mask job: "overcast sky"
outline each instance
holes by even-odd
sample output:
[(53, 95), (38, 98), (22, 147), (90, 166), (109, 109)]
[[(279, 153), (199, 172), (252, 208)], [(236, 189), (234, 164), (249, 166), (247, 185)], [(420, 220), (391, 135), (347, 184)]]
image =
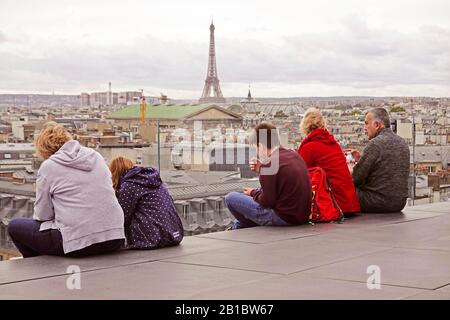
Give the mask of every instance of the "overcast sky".
[(114, 91), (144, 89), (147, 95), (158, 95), (162, 92), (173, 98), (200, 98), (206, 74), (210, 23), (214, 18), (218, 73), (224, 97), (245, 96), (250, 83), (254, 97), (271, 97), (357, 95), (386, 96), (450, 96), (450, 0), (378, 0), (374, 1), (274, 0), (131, 0), (123, 1), (79, 0), (40, 1), (0, 0), (0, 93), (74, 93), (106, 90), (110, 80)]

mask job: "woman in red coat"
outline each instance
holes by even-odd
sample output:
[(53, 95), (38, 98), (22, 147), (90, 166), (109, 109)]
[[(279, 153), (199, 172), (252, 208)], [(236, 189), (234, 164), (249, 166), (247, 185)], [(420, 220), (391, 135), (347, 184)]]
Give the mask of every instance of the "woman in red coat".
[(313, 167), (321, 167), (325, 172), (330, 182), (333, 193), (338, 204), (344, 213), (349, 213), (360, 212), (360, 206), (351, 175), (347, 165), (345, 156), (340, 146), (333, 137), (327, 130), (325, 120), (319, 110), (315, 108), (309, 108), (306, 112), (300, 126), (302, 131), (308, 136), (302, 142), (298, 150), (299, 155), (303, 158), (308, 168)]

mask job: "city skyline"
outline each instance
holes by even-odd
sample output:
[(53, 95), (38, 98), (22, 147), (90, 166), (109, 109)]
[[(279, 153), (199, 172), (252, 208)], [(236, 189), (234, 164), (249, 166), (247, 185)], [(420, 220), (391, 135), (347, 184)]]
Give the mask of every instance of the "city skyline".
[(344, 1), (337, 4), (329, 1), (307, 2), (280, 1), (278, 6), (262, 1), (231, 1), (226, 3), (199, 1), (192, 3), (176, 1), (148, 3), (140, 1), (129, 1), (129, 13), (120, 5), (102, 1), (72, 2), (41, 1), (39, 7), (30, 12), (23, 1), (3, 1), (0, 5), (0, 59), (5, 62), (0, 67), (0, 93), (78, 94), (85, 91), (106, 91), (108, 82), (113, 82), (113, 91), (137, 90), (142, 87), (148, 95), (158, 95), (161, 91), (175, 99), (197, 99), (201, 93), (207, 66), (209, 25), (212, 17), (216, 26), (216, 45), (217, 63), (224, 97), (244, 97), (250, 83), (255, 97), (389, 96), (417, 96), (450, 97), (450, 20), (448, 16), (450, 5), (444, 1), (398, 1), (391, 3), (384, 1)]

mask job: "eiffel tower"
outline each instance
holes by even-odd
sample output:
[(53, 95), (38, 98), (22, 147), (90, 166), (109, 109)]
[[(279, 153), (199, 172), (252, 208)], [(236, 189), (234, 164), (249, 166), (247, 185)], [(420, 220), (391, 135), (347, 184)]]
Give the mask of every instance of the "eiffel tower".
[[(207, 103), (225, 103), (225, 99), (221, 91), (217, 74), (216, 58), (215, 51), (215, 47), (214, 32), (215, 28), (212, 21), (209, 30), (210, 28), (210, 38), (209, 55), (207, 76), (205, 82), (202, 95), (199, 101), (200, 104)], [(210, 94), (213, 93), (213, 96)]]

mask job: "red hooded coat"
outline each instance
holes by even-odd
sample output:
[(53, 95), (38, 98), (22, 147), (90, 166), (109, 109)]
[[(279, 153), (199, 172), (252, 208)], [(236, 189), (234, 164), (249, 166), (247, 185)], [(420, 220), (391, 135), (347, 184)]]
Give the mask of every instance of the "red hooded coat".
[(345, 157), (341, 148), (332, 135), (326, 130), (321, 128), (317, 128), (310, 133), (302, 142), (298, 150), (299, 155), (303, 158), (308, 168), (313, 167), (321, 167), (325, 172), (330, 182), (333, 193), (338, 204), (344, 213), (360, 212), (360, 206), (351, 175), (347, 165)]

